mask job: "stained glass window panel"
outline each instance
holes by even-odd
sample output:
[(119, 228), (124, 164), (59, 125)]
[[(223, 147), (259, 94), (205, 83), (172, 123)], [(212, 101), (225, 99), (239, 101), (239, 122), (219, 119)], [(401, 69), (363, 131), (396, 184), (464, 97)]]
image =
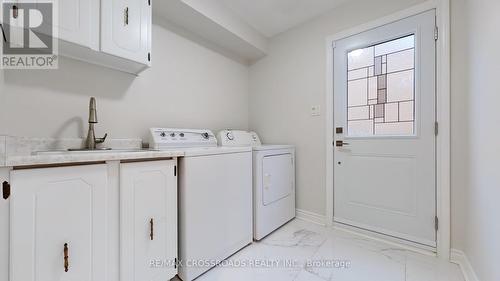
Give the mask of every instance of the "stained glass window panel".
[(372, 66), (371, 65), (368, 69), (368, 75), (369, 77), (373, 77), (374, 75), (374, 67)]
[(348, 79), (347, 104), (348, 136), (357, 136), (414, 135), (415, 109), (415, 35), (405, 37), (360, 49), (354, 50), (348, 53)]
[(361, 120), (357, 121), (350, 121), (350, 130), (349, 134), (352, 136), (360, 136), (373, 135), (374, 131), (373, 133), (374, 128), (373, 123), (371, 120)]
[(362, 69), (354, 70), (349, 72), (349, 78), (348, 76), (349, 81), (350, 81), (363, 78), (367, 78), (368, 76), (368, 69), (366, 68), (360, 68)]
[(383, 74), (382, 71), (382, 56), (381, 58), (380, 56), (375, 58), (375, 75), (379, 75)]
[(385, 55), (405, 50), (414, 48), (415, 42), (415, 38), (414, 34), (409, 36), (405, 37), (399, 39), (393, 40), (380, 44), (374, 46), (374, 56), (378, 56)]
[(348, 111), (349, 119), (352, 120), (365, 120), (369, 119), (369, 106), (361, 106), (357, 107), (353, 107), (349, 108), (349, 113)]
[(377, 82), (377, 78), (375, 77), (371, 77), (369, 78), (368, 91), (369, 91), (368, 96), (369, 94), (368, 99), (371, 100), (376, 100), (377, 98), (378, 86)]
[(414, 94), (414, 74), (413, 70), (408, 70), (410, 71), (406, 71), (389, 74), (387, 76), (387, 102), (409, 101), (413, 100)]
[(414, 127), (413, 122), (397, 122), (393, 123), (375, 123), (375, 127), (374, 134), (379, 135), (409, 135), (413, 134), (413, 129), (414, 131), (413, 125)]
[(387, 56), (387, 72), (390, 73), (412, 69), (414, 68), (414, 51), (415, 50), (411, 49), (409, 50), (403, 51), (391, 54)]
[(353, 106), (367, 105), (368, 93), (368, 86), (367, 79), (361, 79), (357, 80), (351, 81), (348, 84), (348, 104), (350, 107)]
[(348, 53), (348, 68), (350, 71), (366, 67), (373, 66), (374, 64), (374, 47), (367, 47), (369, 48), (354, 50)]
[(384, 118), (384, 104), (378, 104), (374, 106), (374, 117), (377, 118)]
[(386, 103), (385, 106), (385, 117), (384, 121), (387, 122), (398, 122), (399, 120), (399, 107), (397, 103)]
[(399, 105), (399, 120), (402, 121), (414, 121), (414, 103), (413, 101), (410, 101), (406, 102), (401, 102)]

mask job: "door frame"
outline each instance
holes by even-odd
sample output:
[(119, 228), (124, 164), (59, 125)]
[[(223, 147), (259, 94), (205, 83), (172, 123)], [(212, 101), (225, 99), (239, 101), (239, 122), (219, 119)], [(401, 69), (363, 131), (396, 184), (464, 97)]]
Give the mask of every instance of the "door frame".
[(330, 226), (334, 224), (333, 218), (334, 210), (334, 148), (333, 144), (334, 140), (334, 87), (333, 83), (334, 77), (334, 50), (336, 41), (385, 25), (431, 10), (436, 10), (436, 22), (439, 37), (436, 44), (436, 120), (439, 125), (439, 132), (436, 139), (436, 214), (439, 219), (439, 228), (437, 232), (437, 256), (445, 260), (450, 261), (451, 237), (450, 228), (451, 224), (450, 195), (451, 184), (450, 165), (450, 132), (451, 128), (450, 103), (451, 94), (450, 85), (450, 0), (430, 0), (409, 8), (381, 18), (335, 34), (326, 38), (326, 54), (327, 58), (326, 81), (326, 159), (326, 224)]

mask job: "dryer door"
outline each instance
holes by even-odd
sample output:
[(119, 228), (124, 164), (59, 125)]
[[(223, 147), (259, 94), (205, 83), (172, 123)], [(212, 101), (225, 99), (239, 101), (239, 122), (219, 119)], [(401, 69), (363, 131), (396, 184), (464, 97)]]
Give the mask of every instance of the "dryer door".
[(263, 205), (266, 206), (286, 197), (292, 193), (293, 189), (293, 155), (288, 153), (289, 154), (283, 154), (266, 156), (263, 158), (262, 173), (263, 177), (262, 182)]

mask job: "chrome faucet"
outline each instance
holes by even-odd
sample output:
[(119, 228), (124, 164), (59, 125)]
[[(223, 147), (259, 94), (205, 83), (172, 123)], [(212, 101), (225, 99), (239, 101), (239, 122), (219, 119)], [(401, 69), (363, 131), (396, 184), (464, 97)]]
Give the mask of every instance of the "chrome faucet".
[(94, 97), (91, 97), (89, 107), (89, 128), (87, 138), (86, 137), (85, 149), (90, 150), (95, 150), (96, 148), (96, 144), (99, 144), (104, 142), (107, 136), (107, 132), (103, 138), (95, 138), (94, 124), (98, 124), (97, 117), (96, 101)]

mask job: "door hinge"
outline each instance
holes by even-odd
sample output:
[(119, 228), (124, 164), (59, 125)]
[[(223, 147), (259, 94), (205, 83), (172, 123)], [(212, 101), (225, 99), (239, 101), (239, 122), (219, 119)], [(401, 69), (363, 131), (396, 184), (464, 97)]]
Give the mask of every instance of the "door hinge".
[(437, 136), (439, 133), (439, 123), (437, 122), (435, 122), (435, 135)]
[(174, 263), (174, 268), (177, 268), (178, 264), (178, 260), (179, 259), (175, 258)]
[(151, 6), (151, 0), (148, 0), (148, 5)]
[(5, 200), (9, 198), (11, 193), (11, 188), (10, 184), (6, 181), (4, 181), (2, 185), (3, 196), (3, 200), (4, 198)]
[(438, 231), (439, 227), (439, 220), (437, 216), (435, 218), (435, 230)]
[(148, 61), (151, 61), (151, 54), (152, 53), (148, 52)]
[(174, 166), (174, 176), (177, 176), (177, 166)]
[(439, 29), (436, 25), (434, 33), (434, 39), (437, 41), (439, 38)]

